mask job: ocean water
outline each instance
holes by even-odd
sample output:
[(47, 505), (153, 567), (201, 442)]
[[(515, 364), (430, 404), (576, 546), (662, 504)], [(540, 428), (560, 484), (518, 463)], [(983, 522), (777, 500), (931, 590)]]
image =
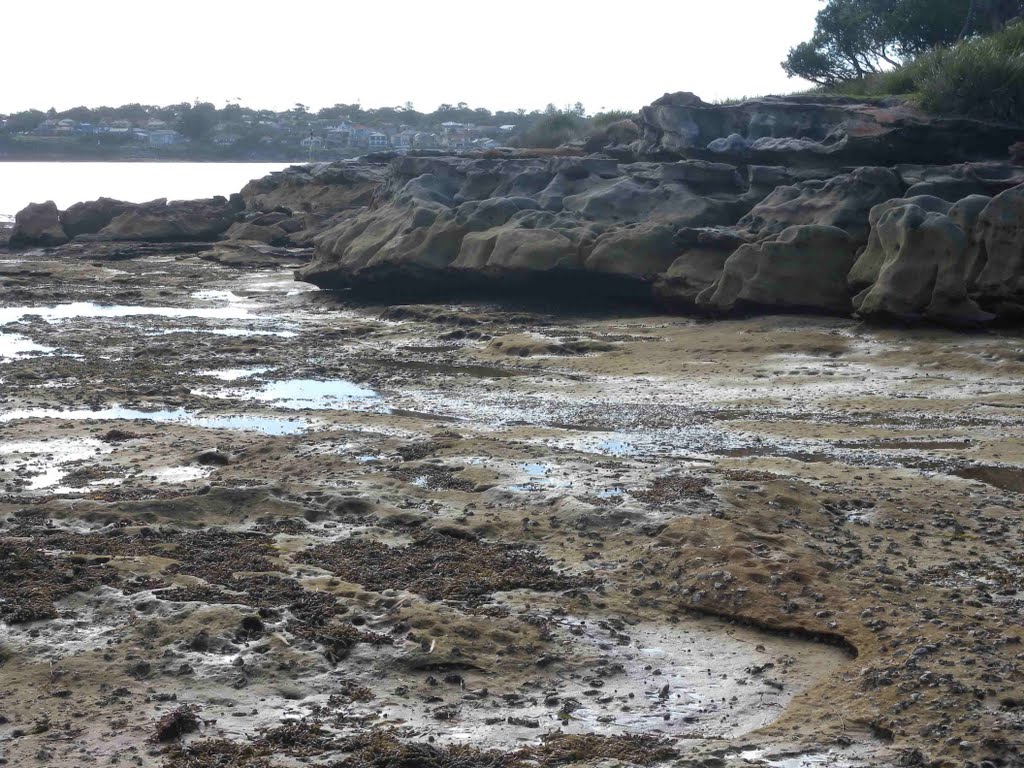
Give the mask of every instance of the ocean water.
[(250, 180), (287, 167), (289, 163), (172, 163), (150, 162), (0, 162), (0, 221), (13, 219), (14, 214), (32, 202), (54, 201), (60, 209), (64, 209), (77, 202), (104, 197), (110, 197), (131, 202), (144, 202), (158, 198), (177, 199), (195, 199), (238, 192)]

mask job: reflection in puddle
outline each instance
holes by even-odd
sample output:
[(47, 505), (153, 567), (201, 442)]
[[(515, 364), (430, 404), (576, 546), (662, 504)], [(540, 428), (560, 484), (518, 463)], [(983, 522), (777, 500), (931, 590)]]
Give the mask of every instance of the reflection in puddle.
[(19, 334), (12, 334), (0, 333), (0, 360), (5, 359), (13, 359), (33, 353), (45, 354), (54, 352), (55, 348), (37, 344), (30, 339)]
[(251, 314), (246, 308), (238, 306), (212, 307), (189, 307), (114, 305), (99, 304), (94, 302), (74, 302), (50, 306), (17, 306), (0, 308), (0, 324), (19, 321), (27, 317), (38, 317), (47, 322), (55, 322), (76, 318), (118, 318), (140, 316), (175, 318), (221, 319), (243, 319), (250, 318)]
[(637, 454), (637, 449), (632, 443), (622, 439), (612, 438), (600, 442), (597, 446), (597, 452), (620, 456), (627, 456)]
[(293, 379), (267, 382), (258, 390), (239, 388), (202, 393), (216, 397), (232, 399), (252, 399), (262, 402), (269, 402), (280, 408), (292, 410), (309, 409), (350, 409), (362, 402), (379, 400), (378, 393), (349, 381), (339, 379), (324, 381), (309, 379)]
[(162, 484), (171, 484), (185, 482), (202, 479), (208, 476), (211, 471), (208, 467), (196, 466), (177, 466), (173, 467), (164, 467), (147, 474), (156, 482)]
[(180, 409), (145, 411), (114, 405), (106, 408), (95, 410), (65, 410), (42, 408), (22, 409), (0, 413), (0, 422), (8, 422), (16, 420), (50, 418), (66, 420), (144, 420), (162, 423), (176, 423), (205, 428), (260, 432), (269, 435), (287, 435), (303, 433), (310, 425), (303, 420), (247, 415), (230, 415), (202, 416)]
[(110, 447), (97, 439), (53, 439), (43, 440), (0, 443), (0, 471), (28, 473), (32, 478), (25, 487), (30, 490), (55, 488), (68, 473), (67, 464), (94, 458), (98, 455), (111, 451)]
[(207, 329), (202, 328), (177, 328), (158, 331), (146, 334), (152, 336), (163, 336), (181, 333), (205, 334), (232, 337), (246, 337), (255, 336), (266, 337), (295, 338), (298, 334), (294, 331), (274, 331), (254, 329), (236, 328)]
[(545, 462), (528, 462), (518, 465), (518, 470), (526, 475), (526, 481), (505, 487), (509, 490), (519, 492), (534, 492), (549, 489), (570, 487), (572, 483), (568, 478), (553, 475), (556, 465)]
[(254, 367), (252, 368), (246, 368), (224, 369), (199, 371), (197, 375), (201, 376), (215, 378), (225, 381), (235, 381), (241, 379), (268, 372), (274, 369), (267, 367)]

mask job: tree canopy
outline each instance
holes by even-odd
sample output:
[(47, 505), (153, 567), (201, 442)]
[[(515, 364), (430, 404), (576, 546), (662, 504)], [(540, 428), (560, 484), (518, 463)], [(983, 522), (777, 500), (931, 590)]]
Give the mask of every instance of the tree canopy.
[(819, 85), (830, 85), (876, 73), (939, 45), (948, 45), (965, 36), (996, 29), (1024, 11), (1024, 0), (829, 0), (817, 16), (815, 30), (811, 39), (792, 48), (782, 66), (791, 77), (801, 77)]

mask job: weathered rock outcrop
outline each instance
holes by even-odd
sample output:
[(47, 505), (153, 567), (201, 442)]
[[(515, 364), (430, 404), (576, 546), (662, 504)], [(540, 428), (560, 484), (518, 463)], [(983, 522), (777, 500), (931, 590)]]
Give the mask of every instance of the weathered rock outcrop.
[(716, 282), (697, 297), (696, 305), (722, 311), (744, 308), (770, 308), (774, 310), (801, 310), (846, 315), (850, 306), (847, 275), (856, 257), (857, 241), (847, 232), (836, 227), (817, 224), (790, 227), (774, 238), (740, 246), (725, 262), (723, 272)]
[(208, 200), (170, 202), (157, 201), (133, 207), (116, 216), (95, 235), (102, 240), (161, 242), (188, 241), (207, 241), (215, 239), (229, 228), (235, 220), (238, 211), (226, 198), (219, 197)]
[(858, 242), (866, 242), (869, 233), (868, 214), (874, 206), (902, 194), (903, 187), (898, 177), (893, 171), (883, 168), (864, 167), (825, 181), (809, 181), (790, 186), (779, 187), (738, 222), (737, 229), (754, 239), (776, 236), (791, 226), (816, 224), (844, 229)]
[(1006, 158), (1008, 146), (1021, 139), (1020, 127), (959, 118), (929, 116), (902, 99), (887, 99), (866, 103), (852, 98), (812, 96), (768, 97), (731, 105), (708, 105), (692, 94), (681, 92), (664, 96), (642, 110), (639, 119), (642, 135), (637, 149), (642, 155), (664, 158), (720, 158), (728, 162), (801, 167), (840, 167), (844, 165), (892, 166), (902, 162), (943, 165), (981, 159)]
[(55, 244), (64, 239), (204, 243), (209, 257), (241, 266), (296, 261), (313, 249), (312, 260), (296, 272), (298, 278), (325, 288), (352, 290), (391, 300), (487, 293), (546, 294), (560, 300), (639, 298), (687, 312), (807, 311), (965, 325), (1024, 316), (1024, 168), (1007, 162), (1009, 146), (1024, 136), (1024, 128), (963, 119), (930, 117), (898, 98), (867, 103), (845, 98), (764, 98), (733, 105), (709, 105), (689, 93), (667, 95), (642, 111), (637, 120), (612, 124), (577, 146), (548, 150), (508, 150), (451, 155), (436, 151), (379, 153), (354, 161), (297, 166), (252, 182), (233, 199), (135, 205), (107, 199), (74, 206), (58, 216), (54, 209), (27, 208), (11, 244)]
[(970, 239), (967, 277), (970, 290), (986, 308), (1003, 316), (1024, 317), (1024, 184), (997, 195), (979, 214), (976, 227)]
[(115, 217), (139, 207), (135, 204), (109, 198), (101, 198), (94, 201), (76, 203), (60, 214), (60, 222), (68, 238), (74, 238), (80, 235), (95, 234), (111, 223)]
[(1024, 317), (1024, 184), (1001, 193), (993, 198), (973, 194), (953, 204), (931, 196), (891, 200), (874, 208), (869, 215), (872, 229), (869, 242), (848, 276), (851, 289), (860, 291), (853, 299), (854, 309), (865, 318), (912, 320), (924, 318), (945, 324), (976, 325), (998, 318), (1007, 319)]
[(680, 256), (673, 239), (681, 228), (733, 225), (756, 202), (737, 167), (698, 161), (620, 163), (604, 157), (531, 157), (507, 159), (408, 156), (392, 159), (376, 205), (340, 222), (318, 238), (315, 262), (300, 272), (301, 278), (326, 287), (364, 287), (404, 280), (403, 288), (436, 289), (439, 282), (454, 287), (476, 282), (483, 277), (510, 279), (543, 273), (587, 277), (625, 284), (638, 281), (649, 283)]
[[(974, 325), (990, 321), (994, 316), (984, 312), (968, 295), (967, 271), (968, 235), (949, 213), (952, 206), (946, 203), (944, 212), (938, 200), (926, 197), (916, 199), (929, 205), (931, 211), (911, 201), (885, 207), (872, 231), (872, 247), (861, 256), (861, 261), (870, 260), (874, 273), (872, 283), (854, 299), (854, 307), (860, 315), (867, 318), (910, 320), (925, 318), (945, 324)], [(862, 263), (857, 277), (862, 280), (869, 272)], [(964, 217), (957, 217), (968, 227)], [(974, 207), (969, 200), (965, 208)]]
[(287, 169), (250, 182), (240, 192), (246, 208), (251, 211), (274, 211), (280, 209), (292, 214), (297, 213), (332, 214), (339, 211), (368, 205), (384, 181), (384, 166), (380, 164), (349, 162), (337, 163), (323, 163), (306, 166), (292, 166)]
[(68, 238), (60, 223), (58, 210), (56, 205), (52, 200), (44, 203), (31, 204), (17, 214), (14, 225), (9, 238), (9, 245), (14, 248), (34, 246), (56, 246), (67, 242)]

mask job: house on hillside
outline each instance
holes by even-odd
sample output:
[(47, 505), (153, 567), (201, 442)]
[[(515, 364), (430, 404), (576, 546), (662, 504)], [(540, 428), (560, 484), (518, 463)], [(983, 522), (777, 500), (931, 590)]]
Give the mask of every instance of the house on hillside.
[(405, 129), (393, 136), (391, 140), (392, 146), (397, 149), (409, 149), (417, 146), (416, 139), (419, 132), (412, 129)]
[(372, 150), (378, 150), (390, 148), (390, 142), (388, 137), (386, 134), (378, 132), (372, 132), (368, 138), (368, 147)]
[(336, 125), (327, 128), (325, 132), (326, 142), (330, 145), (344, 147), (351, 145), (353, 129), (351, 125), (346, 121), (342, 121)]
[(156, 129), (148, 132), (148, 141), (151, 146), (169, 146), (180, 143), (183, 138), (177, 131), (166, 129)]

